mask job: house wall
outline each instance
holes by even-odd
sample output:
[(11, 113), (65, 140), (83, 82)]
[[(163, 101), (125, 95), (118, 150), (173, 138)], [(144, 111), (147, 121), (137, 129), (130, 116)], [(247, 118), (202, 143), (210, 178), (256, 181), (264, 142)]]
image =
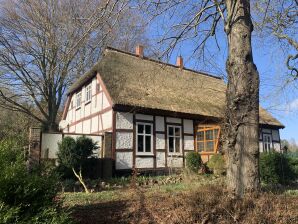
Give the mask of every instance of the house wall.
[(271, 136), (272, 142), (272, 146), (275, 151), (281, 151), (280, 136), (279, 129), (278, 129), (260, 128), (259, 144), (260, 152), (263, 152), (264, 150), (264, 144), (263, 139), (264, 134), (267, 134)]
[[(101, 134), (104, 132), (112, 132), (112, 104), (108, 96), (108, 94), (105, 90), (104, 85), (98, 75), (92, 79), (92, 80), (70, 96), (70, 102), (67, 110), (66, 119), (65, 119), (68, 124), (68, 126), (63, 129), (63, 133), (89, 134)], [(92, 93), (91, 102), (86, 102), (86, 88), (91, 82), (91, 91)], [(79, 108), (76, 108), (76, 95), (78, 92), (82, 92), (81, 105)]]
[[(122, 170), (135, 168), (148, 169), (172, 167), (174, 168), (179, 167), (183, 167), (185, 163), (184, 154), (194, 150), (194, 124), (193, 120), (183, 119), (170, 117), (139, 114), (135, 114), (128, 112), (115, 112), (115, 128), (114, 141), (116, 165), (116, 170)], [(140, 122), (152, 124), (153, 128), (153, 155), (137, 155), (136, 150), (136, 129), (136, 122)], [(182, 151), (180, 155), (172, 156), (168, 155), (167, 142), (167, 132), (166, 134), (167, 126), (172, 124), (181, 126), (182, 134)]]

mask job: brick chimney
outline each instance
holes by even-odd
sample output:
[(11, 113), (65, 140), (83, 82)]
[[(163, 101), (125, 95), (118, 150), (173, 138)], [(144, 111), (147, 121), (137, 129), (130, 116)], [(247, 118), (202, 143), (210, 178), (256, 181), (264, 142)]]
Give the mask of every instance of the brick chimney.
[(176, 65), (177, 66), (181, 69), (183, 69), (184, 65), (183, 64), (183, 60), (182, 56), (178, 56), (177, 58)]
[(136, 48), (135, 53), (138, 57), (143, 58), (144, 56), (144, 47), (141, 45), (137, 45)]

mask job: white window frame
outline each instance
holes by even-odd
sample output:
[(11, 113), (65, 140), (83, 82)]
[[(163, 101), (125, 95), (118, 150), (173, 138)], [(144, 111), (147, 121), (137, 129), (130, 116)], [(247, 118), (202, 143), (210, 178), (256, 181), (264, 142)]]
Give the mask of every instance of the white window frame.
[[(79, 109), (81, 107), (82, 101), (82, 92), (81, 91), (77, 93), (76, 94), (76, 109)], [(80, 97), (80, 101), (79, 98), (78, 97)], [(80, 102), (79, 104), (77, 103)]]
[[(90, 84), (86, 86), (85, 91), (85, 100), (86, 102), (84, 103), (87, 103), (91, 102), (92, 96), (92, 88), (91, 84)], [(89, 95), (89, 100), (88, 98)]]
[[(183, 154), (182, 150), (183, 152), (182, 142), (183, 144), (182, 139), (182, 126), (176, 125), (167, 125), (167, 146), (168, 154), (171, 155), (181, 155)], [(176, 151), (176, 147), (175, 143), (176, 141), (176, 137), (179, 137), (175, 135), (175, 128), (179, 128), (180, 130), (180, 137), (179, 135), (180, 141), (180, 152), (177, 153)], [(169, 145), (169, 140), (170, 138), (168, 137), (173, 137), (174, 139), (173, 148), (174, 146), (174, 152), (170, 152), (169, 149), (170, 148)], [(170, 127), (174, 128), (173, 136), (169, 134), (169, 129)]]
[[(136, 131), (135, 129), (136, 137), (136, 155), (152, 155), (152, 156), (154, 155), (153, 148), (153, 136), (154, 138), (153, 131), (153, 124), (148, 122), (149, 123), (143, 122), (136, 122)], [(140, 135), (144, 136), (143, 141), (143, 146), (145, 147), (145, 143), (146, 136), (150, 136), (151, 138), (151, 151), (149, 152), (145, 152), (145, 149), (146, 148), (143, 148), (144, 150), (143, 152), (139, 152), (138, 149), (138, 136)], [(151, 132), (150, 134), (146, 134), (145, 131), (145, 127), (143, 133), (138, 133), (138, 125), (147, 125), (151, 126)]]
[[(273, 151), (273, 147), (272, 136), (271, 134), (265, 134), (264, 132), (263, 137), (263, 151), (265, 152), (269, 152)], [(270, 141), (267, 141), (267, 137), (268, 137)], [(267, 148), (266, 150), (266, 146), (268, 146), (271, 148)]]

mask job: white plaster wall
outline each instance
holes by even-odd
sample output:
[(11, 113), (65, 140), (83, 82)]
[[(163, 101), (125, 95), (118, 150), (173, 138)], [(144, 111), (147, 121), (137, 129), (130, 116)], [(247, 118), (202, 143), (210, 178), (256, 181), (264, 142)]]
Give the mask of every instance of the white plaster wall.
[(118, 152), (120, 151), (116, 152), (116, 168), (117, 170), (126, 169), (130, 169), (132, 168), (133, 160), (133, 152)]
[(90, 119), (92, 120), (91, 123), (91, 133), (97, 132), (98, 131), (98, 127), (99, 123), (98, 124), (99, 121), (98, 120), (99, 116), (96, 116)]
[(279, 141), (280, 140), (279, 135), (279, 131), (277, 130), (272, 130), (272, 140), (275, 141)]
[(136, 119), (146, 120), (153, 121), (153, 116), (151, 115), (137, 114), (136, 115)]
[(184, 136), (184, 149), (189, 150), (194, 150), (194, 137), (192, 136)]
[(155, 167), (153, 165), (153, 160), (154, 162), (153, 158), (144, 158), (136, 157), (136, 168), (151, 168)]
[(79, 109), (75, 109), (75, 121), (79, 121), (77, 120), (81, 119), (81, 108)]
[(103, 130), (102, 121), (102, 117), (100, 114), (98, 117), (98, 128), (99, 132), (101, 130)]
[(102, 111), (103, 106), (103, 102), (102, 104), (103, 100), (103, 92), (102, 92), (97, 95), (97, 99), (96, 110), (100, 111), (101, 109)]
[(165, 135), (163, 134), (156, 134), (156, 149), (165, 149)]
[(133, 147), (133, 133), (117, 132), (116, 133), (116, 149), (132, 149)]
[(194, 129), (193, 124), (193, 120), (188, 120), (184, 119), (183, 122), (184, 133), (193, 134)]
[(156, 155), (156, 163), (157, 167), (165, 167), (165, 153), (163, 152), (157, 152)]
[(41, 158), (45, 158), (45, 153), (46, 149), (49, 149), (48, 158), (54, 159), (52, 158), (57, 158), (56, 152), (57, 154), (58, 150), (58, 142), (61, 142), (62, 140), (62, 134), (56, 134), (42, 133), (41, 150)]
[(82, 131), (82, 122), (80, 122), (74, 126), (76, 126), (75, 132), (78, 133), (82, 133), (83, 129)]
[(112, 110), (111, 110), (103, 114), (102, 115), (102, 120), (103, 124), (102, 125), (102, 129), (105, 129), (112, 128)]
[(98, 101), (98, 95), (94, 95), (93, 97), (92, 95), (91, 108), (91, 114), (98, 112), (99, 112)]
[(109, 103), (107, 98), (105, 94), (103, 92), (102, 103), (102, 109), (104, 109), (110, 106), (110, 103)]
[(169, 157), (168, 155), (167, 162), (168, 167), (174, 167), (172, 168), (177, 167), (183, 167), (183, 158), (177, 157), (179, 158), (175, 157)]
[(85, 105), (85, 114), (84, 115), (85, 117), (90, 115), (91, 113), (91, 103), (87, 103), (89, 104)]
[(90, 119), (83, 121), (83, 132), (82, 133), (86, 134), (90, 134), (91, 132), (91, 119)]
[(156, 131), (165, 131), (164, 122), (164, 117), (160, 116), (156, 116), (155, 118), (156, 126)]
[(177, 123), (181, 123), (181, 119), (180, 118), (176, 118), (168, 117), (166, 119), (167, 122)]
[(132, 113), (124, 112), (117, 112), (116, 115), (116, 128), (119, 129), (133, 129), (133, 115)]

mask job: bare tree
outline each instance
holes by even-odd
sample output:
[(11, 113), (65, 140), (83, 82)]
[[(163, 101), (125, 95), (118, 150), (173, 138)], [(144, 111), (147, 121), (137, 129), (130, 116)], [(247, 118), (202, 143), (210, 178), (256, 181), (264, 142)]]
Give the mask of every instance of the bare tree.
[[(0, 25), (1, 29), (0, 38), (0, 98), (2, 107), (24, 113), (39, 121), (46, 129), (57, 130), (57, 116), (64, 97), (65, 90), (74, 80), (88, 69), (100, 56), (103, 48), (108, 44), (113, 44), (126, 46), (130, 42), (142, 37), (143, 32), (142, 27), (138, 27), (139, 23), (131, 23), (126, 20), (126, 16), (132, 19), (136, 17), (135, 13), (131, 11), (126, 0), (80, 0), (76, 1), (68, 0), (23, 0), (3, 0), (0, 15)], [(131, 36), (121, 42), (117, 39), (123, 31), (124, 27), (139, 35)]]
[(298, 23), (298, 0), (265, 0), (261, 1), (255, 1), (254, 7), (256, 13), (255, 22), (258, 31), (262, 31), (264, 35), (275, 36), (279, 43), (280, 43), (281, 47), (285, 48), (288, 55), (286, 59), (286, 65), (290, 73), (291, 78), (296, 79), (298, 78), (298, 41), (297, 37)]
[(143, 2), (141, 7), (147, 11), (152, 17), (161, 16), (169, 28), (165, 31), (164, 36), (161, 41), (167, 46), (164, 53), (171, 53), (178, 44), (189, 39), (196, 41), (197, 45), (194, 50), (197, 51), (204, 48), (209, 41), (210, 37), (214, 37), (216, 45), (218, 38), (217, 33), (220, 27), (225, 33), (227, 39), (228, 51), (228, 57), (226, 63), (226, 69), (228, 76), (228, 82), (226, 94), (226, 106), (224, 134), (224, 148), (228, 156), (227, 184), (230, 191), (236, 195), (241, 196), (247, 192), (258, 191), (259, 187), (259, 173), (258, 168), (259, 146), (258, 142), (259, 122), (259, 75), (253, 60), (252, 52), (251, 37), (253, 26), (251, 18), (250, 0), (228, 0), (224, 1), (210, 0), (192, 1), (194, 0), (177, 0), (173, 1), (167, 0), (152, 1), (148, 0), (145, 5)]

